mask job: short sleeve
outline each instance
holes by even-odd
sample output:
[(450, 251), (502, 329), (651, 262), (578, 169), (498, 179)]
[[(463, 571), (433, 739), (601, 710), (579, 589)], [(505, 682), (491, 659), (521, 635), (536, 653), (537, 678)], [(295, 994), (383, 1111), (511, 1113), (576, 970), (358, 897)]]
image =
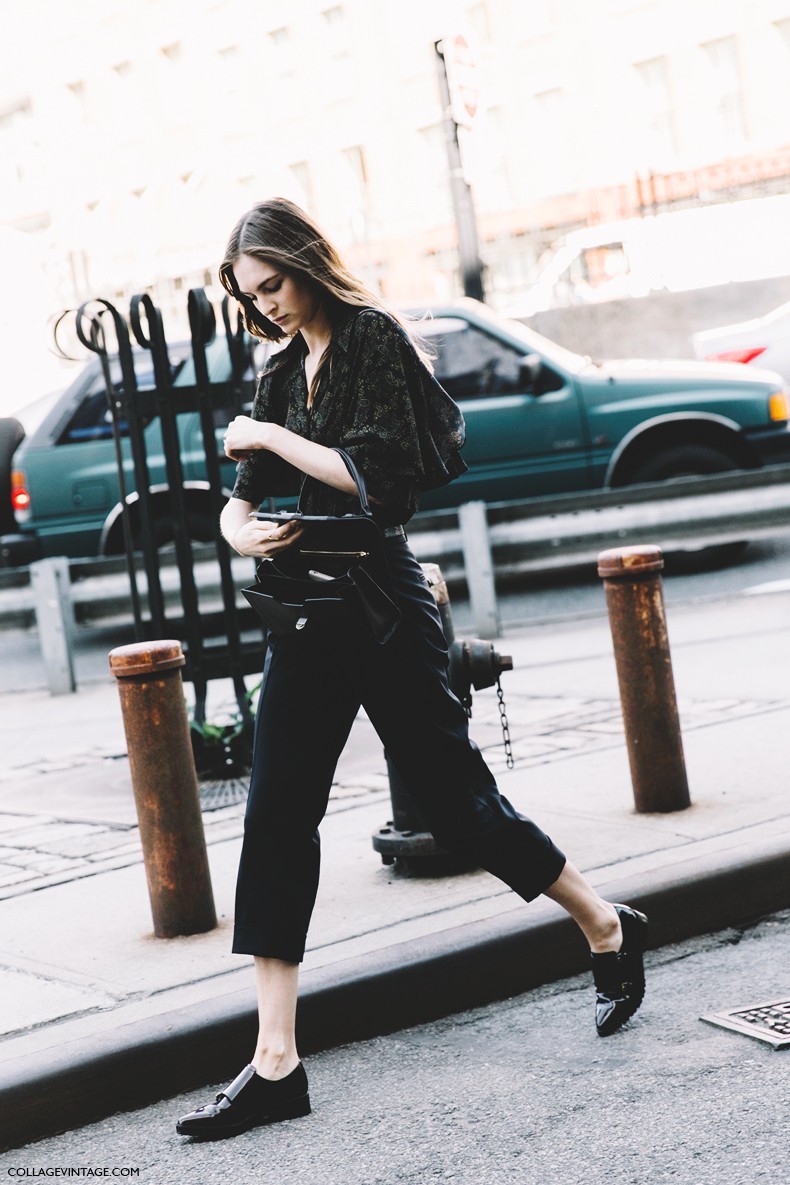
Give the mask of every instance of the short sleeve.
[(386, 314), (375, 310), (365, 310), (357, 319), (351, 353), (348, 392), (342, 437), (343, 445), (365, 475), (370, 494), (384, 503), (413, 507), (419, 492), (446, 484), (468, 468), (459, 455), (466, 435), (461, 411), (423, 363), (403, 328)]
[[(238, 464), (232, 496), (247, 502), (258, 507), (267, 497), (288, 496), (298, 493), (302, 474), (272, 451), (261, 449)], [(251, 417), (256, 420), (284, 425), (287, 412), (287, 404), (278, 398), (277, 369), (263, 372), (259, 379), (251, 411)]]

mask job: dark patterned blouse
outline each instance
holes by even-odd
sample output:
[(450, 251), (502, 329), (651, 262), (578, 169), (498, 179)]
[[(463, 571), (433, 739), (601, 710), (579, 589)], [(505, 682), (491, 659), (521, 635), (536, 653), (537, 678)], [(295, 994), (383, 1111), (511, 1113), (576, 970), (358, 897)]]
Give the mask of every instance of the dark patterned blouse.
[[(468, 469), (460, 454), (466, 434), (461, 412), (420, 359), (406, 333), (394, 319), (375, 308), (355, 310), (332, 332), (331, 356), (310, 409), (307, 405), (307, 385), (304, 370), (305, 342), (298, 334), (261, 374), (251, 414), (254, 419), (277, 423), (306, 439), (347, 450), (362, 473), (374, 506), (374, 516), (383, 526), (406, 522), (417, 510), (421, 491), (444, 485)], [(274, 453), (262, 449), (238, 464), (233, 496), (257, 506), (266, 498), (298, 494), (303, 475)], [(309, 513), (343, 513), (357, 508), (356, 500), (318, 483), (309, 483), (302, 509)]]

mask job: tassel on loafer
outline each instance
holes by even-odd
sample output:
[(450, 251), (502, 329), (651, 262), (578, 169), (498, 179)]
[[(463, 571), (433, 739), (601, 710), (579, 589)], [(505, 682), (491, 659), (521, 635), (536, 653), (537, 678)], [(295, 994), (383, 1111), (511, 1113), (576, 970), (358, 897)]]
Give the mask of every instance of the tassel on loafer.
[(645, 993), (644, 954), (647, 932), (647, 917), (642, 913), (625, 905), (617, 904), (615, 908), (620, 919), (623, 936), (620, 951), (591, 955), (594, 982), (597, 994), (595, 1016), (598, 1035), (604, 1037), (614, 1033), (633, 1016), (641, 1004)]
[(260, 1077), (252, 1065), (246, 1066), (230, 1085), (217, 1095), (215, 1102), (189, 1113), (178, 1120), (175, 1128), (179, 1134), (205, 1140), (226, 1138), (239, 1134), (256, 1126), (307, 1115), (311, 1110), (308, 1089), (308, 1080), (303, 1066), (300, 1062), (295, 1069), (284, 1078), (274, 1081)]

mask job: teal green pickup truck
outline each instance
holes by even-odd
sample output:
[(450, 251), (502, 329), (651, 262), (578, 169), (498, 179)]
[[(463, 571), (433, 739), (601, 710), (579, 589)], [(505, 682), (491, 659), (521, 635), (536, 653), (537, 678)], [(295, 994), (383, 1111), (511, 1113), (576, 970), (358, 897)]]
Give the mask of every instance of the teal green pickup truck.
[[(15, 425), (23, 439), (14, 452), (7, 481), (15, 529), (0, 536), (0, 566), (14, 566), (43, 556), (94, 557), (124, 552), (122, 505), (115, 444), (103, 373), (98, 358), (93, 358), (65, 391), (55, 393), (20, 411), (16, 419), (0, 421), (0, 450), (3, 426)], [(178, 415), (185, 497), (190, 533), (194, 540), (207, 542), (212, 538), (203, 436), (197, 411)], [(222, 458), (221, 471), (226, 493), (232, 486), (236, 466), (225, 458), (221, 437), (229, 420), (251, 402), (255, 381), (250, 343), (250, 369), (236, 384), (231, 383), (232, 368), (225, 337), (217, 337), (206, 352), (210, 382), (228, 389), (227, 407), (218, 407), (214, 414), (218, 458)], [(160, 419), (152, 416), (144, 430), (151, 487), (155, 537), (161, 545), (173, 539), (171, 501), (167, 481)], [(173, 389), (193, 386), (195, 379), (190, 343), (181, 342), (168, 348)], [(138, 505), (130, 443), (125, 425), (121, 425), (125, 482), (133, 529), (139, 528)], [(135, 372), (139, 390), (150, 391), (154, 384), (150, 355), (135, 350)], [(112, 379), (120, 387), (120, 367), (113, 362)]]
[[(741, 365), (685, 361), (594, 361), (566, 350), (515, 321), (505, 320), (480, 303), (467, 299), (431, 308), (418, 328), (434, 352), (437, 378), (459, 404), (467, 421), (466, 474), (449, 485), (424, 495), (423, 510), (451, 507), (472, 500), (496, 502), (593, 490), (790, 461), (787, 392), (779, 375)], [(102, 377), (93, 361), (73, 385), (54, 399), (15, 450), (11, 462), (10, 491), (16, 526), (0, 538), (0, 563), (25, 563), (36, 555), (86, 557), (122, 552), (121, 504), (114, 448)], [(183, 414), (180, 423), (190, 528), (196, 540), (209, 538), (209, 505), (202, 443), (196, 414)], [(158, 420), (153, 419), (146, 429), (158, 537), (164, 542), (171, 537), (171, 519)], [(211, 374), (217, 382), (228, 378), (230, 366), (223, 340), (210, 347)], [(173, 351), (176, 385), (193, 381), (187, 346)], [(235, 467), (224, 461), (221, 473), (227, 493), (232, 487)], [(216, 420), (219, 452), (224, 421), (220, 410)], [(129, 490), (135, 488), (129, 465)]]

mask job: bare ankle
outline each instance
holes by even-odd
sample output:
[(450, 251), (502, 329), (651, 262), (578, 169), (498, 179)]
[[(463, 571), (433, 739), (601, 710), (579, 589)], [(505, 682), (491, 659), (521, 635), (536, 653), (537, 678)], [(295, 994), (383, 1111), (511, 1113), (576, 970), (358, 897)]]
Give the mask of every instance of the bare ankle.
[(293, 1048), (281, 1049), (268, 1046), (263, 1048), (257, 1048), (251, 1063), (260, 1076), (275, 1081), (286, 1076), (294, 1070), (300, 1061), (297, 1051)]
[(619, 917), (614, 907), (608, 903), (604, 903), (605, 907), (600, 919), (587, 933), (590, 948), (593, 953), (606, 953), (619, 951), (622, 941), (622, 930)]

